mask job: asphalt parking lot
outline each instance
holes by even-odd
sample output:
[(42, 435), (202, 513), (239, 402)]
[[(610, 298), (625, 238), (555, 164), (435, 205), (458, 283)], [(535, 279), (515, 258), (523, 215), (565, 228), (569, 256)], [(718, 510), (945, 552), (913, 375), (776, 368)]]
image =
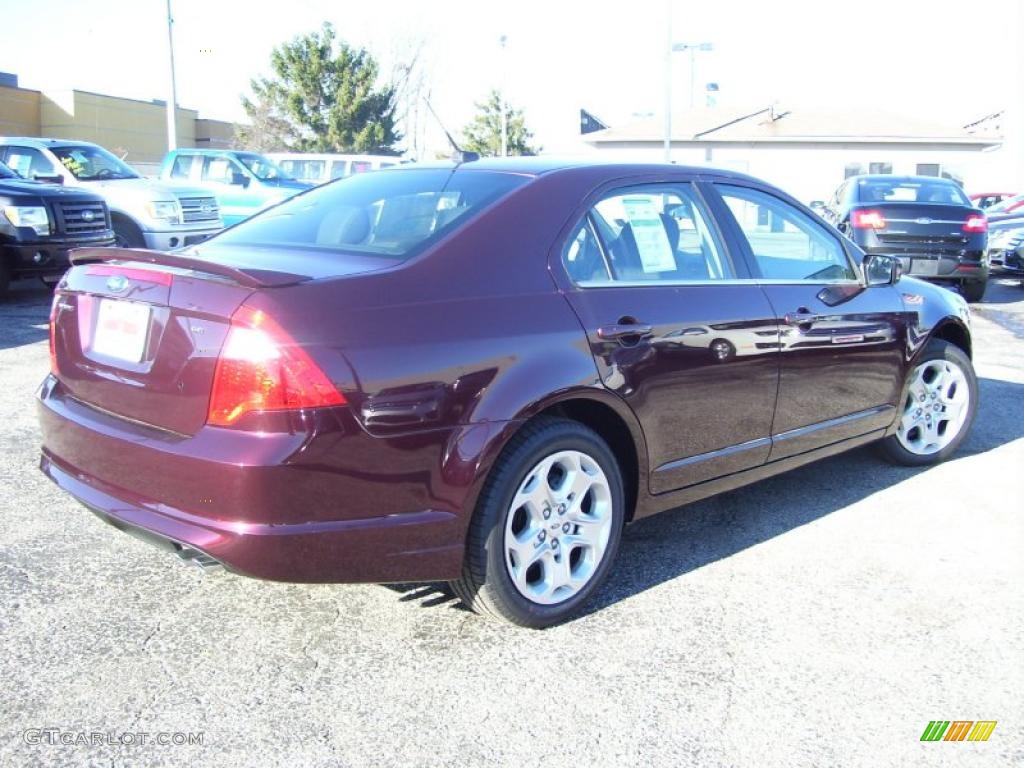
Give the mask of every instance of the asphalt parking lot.
[[(1024, 764), (1024, 291), (1014, 281), (995, 281), (975, 314), (976, 361), (983, 398), (974, 431), (955, 460), (925, 471), (888, 467), (866, 448), (640, 523), (628, 528), (616, 568), (589, 614), (544, 633), (493, 624), (462, 609), (448, 593), (431, 585), (281, 585), (196, 569), (104, 525), (45, 480), (36, 469), (38, 440), (32, 393), (47, 369), (47, 293), (25, 282), (0, 307), (0, 677), (0, 765), (433, 766), (473, 765), (1004, 766)], [(998, 720), (989, 741), (920, 743), (929, 720)], [(104, 733), (100, 744), (50, 744), (37, 728), (72, 734)], [(155, 744), (158, 734), (201, 734), (202, 745)]]

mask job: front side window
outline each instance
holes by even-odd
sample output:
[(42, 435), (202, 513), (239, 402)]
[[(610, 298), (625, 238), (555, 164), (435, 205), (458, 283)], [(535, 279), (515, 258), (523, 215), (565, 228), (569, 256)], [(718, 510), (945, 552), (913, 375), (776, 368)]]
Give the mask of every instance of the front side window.
[(96, 181), (112, 179), (127, 179), (138, 178), (138, 174), (133, 169), (111, 153), (99, 147), (93, 146), (50, 147), (50, 149), (67, 170), (80, 181)]
[(641, 186), (617, 191), (598, 202), (575, 231), (563, 252), (563, 262), (571, 278), (578, 283), (609, 282), (702, 282), (735, 278), (735, 272), (717, 236), (709, 224), (710, 218), (689, 184)]
[(292, 180), (292, 177), (270, 160), (262, 155), (255, 153), (240, 152), (235, 154), (237, 158), (253, 176), (262, 181), (283, 180)]
[(529, 181), (528, 177), (495, 172), (443, 169), (417, 170), (409, 169), (353, 176), (294, 197), (227, 230), (210, 242), (259, 248), (282, 247), (323, 251), (336, 251), (393, 258), (410, 258), (456, 226), (467, 221), (492, 203)]
[(179, 154), (174, 159), (170, 173), (171, 178), (180, 179), (187, 179), (190, 177), (194, 156), (185, 154)]
[(769, 280), (829, 282), (858, 280), (857, 276), (839, 240), (821, 226), (816, 217), (808, 215), (792, 205), (760, 190), (724, 184), (715, 184), (717, 189), (727, 205), (746, 240), (763, 278)]

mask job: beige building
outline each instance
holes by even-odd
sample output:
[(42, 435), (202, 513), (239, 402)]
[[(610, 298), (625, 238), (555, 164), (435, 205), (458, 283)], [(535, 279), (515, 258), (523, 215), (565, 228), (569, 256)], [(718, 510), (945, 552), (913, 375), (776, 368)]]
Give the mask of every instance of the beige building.
[[(167, 150), (166, 111), (164, 102), (149, 102), (75, 90), (41, 91), (0, 84), (0, 135), (63, 138), (94, 142), (108, 149), (145, 172), (161, 161)], [(195, 110), (178, 107), (176, 111), (178, 146), (186, 148), (227, 148), (234, 144), (235, 125), (229, 122), (200, 118)], [(16, 79), (9, 76), (3, 80), (16, 84)]]

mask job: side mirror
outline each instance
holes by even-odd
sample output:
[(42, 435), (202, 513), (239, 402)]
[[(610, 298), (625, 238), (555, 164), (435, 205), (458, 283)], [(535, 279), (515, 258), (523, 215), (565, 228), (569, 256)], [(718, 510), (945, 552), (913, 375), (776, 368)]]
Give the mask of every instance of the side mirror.
[(871, 254), (866, 256), (862, 264), (866, 282), (868, 286), (879, 285), (895, 285), (900, 279), (903, 272), (902, 262), (896, 257), (876, 254)]

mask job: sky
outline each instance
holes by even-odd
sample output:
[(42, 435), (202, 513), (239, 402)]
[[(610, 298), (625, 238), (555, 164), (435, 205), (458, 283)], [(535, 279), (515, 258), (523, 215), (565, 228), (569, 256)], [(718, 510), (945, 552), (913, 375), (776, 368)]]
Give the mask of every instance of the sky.
[[(661, 116), (665, 103), (666, 49), (668, 42), (713, 42), (714, 51), (697, 55), (698, 104), (706, 81), (719, 84), (718, 105), (743, 110), (776, 102), (785, 108), (839, 108), (916, 114), (958, 126), (1003, 108), (1000, 69), (1013, 61), (999, 53), (1020, 44), (1020, 32), (1009, 22), (1013, 0), (991, 0), (980, 5), (959, 0), (755, 1), (633, 0), (629, 1), (519, 0), (515, 3), (391, 0), (386, 4), (345, 0), (288, 0), (282, 3), (253, 0), (172, 0), (178, 103), (213, 119), (243, 120), (240, 96), (248, 91), (250, 78), (267, 73), (272, 48), (329, 20), (348, 43), (368, 48), (381, 62), (384, 73), (421, 46), (433, 107), (453, 134), (472, 118), (475, 103), (504, 80), (510, 104), (523, 109), (536, 143), (552, 153), (578, 150), (578, 108), (586, 108), (610, 125), (621, 125), (643, 115)], [(0, 0), (0, 71), (18, 74), (21, 86), (42, 89), (74, 88), (146, 100), (166, 97), (168, 77), (166, 0)], [(672, 55), (672, 102), (678, 111), (690, 103), (689, 57)], [(671, 8), (672, 32), (666, 30)], [(498, 40), (507, 37), (504, 53)]]

